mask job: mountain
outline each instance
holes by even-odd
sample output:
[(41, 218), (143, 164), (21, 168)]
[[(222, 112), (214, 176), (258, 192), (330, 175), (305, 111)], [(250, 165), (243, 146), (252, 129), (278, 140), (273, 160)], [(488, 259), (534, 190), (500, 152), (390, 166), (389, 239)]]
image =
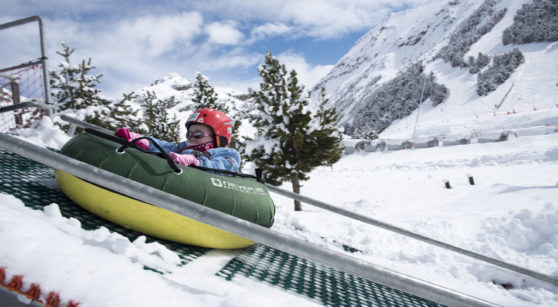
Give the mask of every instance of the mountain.
[[(182, 77), (178, 74), (173, 72), (165, 76), (156, 80), (150, 85), (135, 91), (139, 97), (130, 104), (135, 110), (139, 110), (137, 117), (139, 119), (144, 117), (141, 103), (142, 97), (146, 97), (148, 92), (155, 94), (157, 100), (164, 101), (169, 104), (168, 112), (171, 118), (176, 115), (176, 118), (180, 121), (179, 125), (181, 138), (185, 133), (185, 122), (195, 108), (193, 100), (195, 96), (194, 89), (195, 84), (191, 81)], [(241, 92), (230, 88), (218, 87), (214, 87), (219, 102), (225, 104), (231, 110), (229, 115), (233, 120), (239, 109), (241, 109), (245, 99), (247, 98), (247, 93)], [(239, 133), (244, 135), (251, 133), (244, 130), (248, 129), (244, 124), (240, 129)]]
[[(411, 301), (399, 301), (400, 294), (384, 291), (391, 289), (331, 269), (324, 265), (259, 245), (245, 250), (207, 250), (153, 239), (93, 217), (62, 196), (51, 168), (6, 151), (1, 141), (0, 158), (0, 284), (0, 306), (29, 304), (32, 296), (70, 306), (185, 306), (319, 306), (412, 305)], [(366, 100), (384, 93), (409, 94), (392, 88), (414, 89), (420, 98), (423, 87), (430, 94), (406, 116), (393, 120), (380, 136), (386, 138), (465, 133), (490, 133), (503, 128), (533, 132), (538, 127), (558, 127), (557, 84), (558, 43), (545, 42), (503, 45), (503, 39), (539, 41), (538, 35), (511, 27), (525, 1), (492, 2), (456, 1), (438, 4), (434, 1), (412, 11), (395, 14), (379, 28), (364, 36), (328, 77), (321, 81), (338, 105), (344, 96), (344, 121), (348, 122)], [(313, 170), (301, 193), (342, 209), (531, 270), (558, 278), (558, 180), (558, 133), (543, 135), (529, 135), (504, 142), (490, 143), (344, 155), (336, 164)], [(302, 240), (316, 248), (324, 248), (345, 254), (338, 261), (349, 257), (431, 283), (502, 306), (558, 306), (558, 288), (540, 280), (500, 268), (306, 204), (303, 211), (292, 211), (292, 200), (272, 192), (277, 217), (271, 231)], [(154, 91), (159, 99), (177, 101), (170, 110), (184, 120), (192, 105), (192, 83), (176, 74), (170, 74), (135, 93)], [(45, 116), (37, 126), (9, 131), (22, 140), (45, 148), (60, 149), (70, 137)], [(494, 62), (515, 58), (517, 48), (524, 57), (501, 85), (481, 96), (478, 92), (478, 73), (491, 73)], [(467, 37), (469, 25), (484, 32), (494, 19), (476, 13), (486, 3), (492, 6), (492, 18), (502, 18), (480, 37)], [(216, 87), (219, 97), (232, 104), (243, 103), (242, 93)], [(490, 62), (484, 66), (479, 52), (489, 56)], [(471, 55), (475, 57), (470, 67), (461, 66)], [(9, 290), (20, 290), (26, 297)], [(547, 39), (544, 31), (535, 31)], [(280, 188), (290, 189), (290, 182)], [(482, 68), (474, 74), (468, 70)], [(382, 45), (384, 39), (393, 45)]]
[[(329, 98), (337, 109), (348, 134), (357, 135), (366, 127), (380, 133), (380, 137), (412, 138), (440, 133), (447, 135), (481, 133), (487, 130), (525, 128), (540, 125), (557, 125), (558, 117), (554, 98), (558, 93), (557, 79), (554, 74), (558, 68), (558, 23), (556, 12), (558, 5), (555, 1), (501, 0), (453, 0), (449, 1), (432, 1), (414, 9), (393, 14), (384, 22), (364, 35), (335, 66), (312, 90), (317, 94), (319, 88), (325, 87)], [(430, 123), (428, 127), (421, 125), (426, 122)]]
[[(190, 114), (194, 96), (194, 83), (182, 77), (176, 73), (169, 73), (168, 75), (160, 79), (155, 80), (152, 84), (137, 91), (140, 94), (144, 94), (147, 92), (154, 92), (158, 99), (163, 100), (173, 100), (177, 103), (174, 103), (169, 111), (173, 114), (176, 114), (181, 121), (185, 122), (188, 115)], [(232, 110), (232, 106), (241, 104), (246, 94), (230, 88), (215, 87), (214, 89), (218, 96), (218, 100), (228, 105)]]
[[(4, 286), (39, 296), (45, 302), (50, 293), (59, 294), (60, 306), (176, 306), (238, 307), (243, 306), (415, 306), (412, 301), (402, 301), (398, 293), (388, 292), (389, 288), (332, 270), (326, 266), (259, 245), (254, 248), (231, 250), (209, 250), (157, 240), (95, 218), (64, 197), (56, 182), (51, 168), (0, 149), (0, 272)], [(303, 194), (342, 209), (525, 268), (558, 277), (558, 182), (558, 133), (517, 138), (506, 142), (346, 155), (334, 165), (316, 169), (304, 185)], [(303, 211), (292, 211), (292, 200), (272, 192), (277, 211), (275, 224), (269, 230), (302, 240), (306, 244), (343, 253), (337, 260), (342, 264), (346, 256), (431, 283), (502, 306), (524, 307), (558, 306), (558, 288), (544, 282), (481, 262), (306, 204)], [(10, 132), (23, 140), (40, 146), (59, 149), (70, 137), (44, 116), (40, 126)], [(29, 304), (29, 299), (0, 287), (0, 306)], [(291, 183), (284, 183), (281, 188), (288, 190)], [(444, 187), (444, 182), (451, 183), (451, 190)]]

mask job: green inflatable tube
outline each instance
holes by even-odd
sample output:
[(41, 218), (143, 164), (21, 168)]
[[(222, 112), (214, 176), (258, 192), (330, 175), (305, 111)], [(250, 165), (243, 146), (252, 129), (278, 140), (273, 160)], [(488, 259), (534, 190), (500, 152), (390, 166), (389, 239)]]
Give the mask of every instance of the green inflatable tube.
[(78, 135), (69, 140), (60, 150), (62, 154), (127, 178), (219, 211), (262, 226), (271, 227), (274, 220), (275, 206), (265, 186), (253, 178), (244, 178), (204, 171), (191, 167), (177, 166), (182, 169), (182, 174), (176, 174), (168, 164), (166, 160), (154, 154), (146, 153), (133, 148), (126, 148), (123, 154), (116, 151), (122, 146), (117, 143), (91, 134), (86, 132)]

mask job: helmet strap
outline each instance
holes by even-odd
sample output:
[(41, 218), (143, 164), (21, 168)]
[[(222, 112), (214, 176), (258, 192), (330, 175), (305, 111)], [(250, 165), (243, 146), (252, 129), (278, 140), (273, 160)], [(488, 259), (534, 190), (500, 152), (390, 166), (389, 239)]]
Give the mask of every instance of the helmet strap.
[(217, 147), (227, 147), (228, 145), (228, 141), (226, 137), (222, 136), (216, 136), (215, 141)]

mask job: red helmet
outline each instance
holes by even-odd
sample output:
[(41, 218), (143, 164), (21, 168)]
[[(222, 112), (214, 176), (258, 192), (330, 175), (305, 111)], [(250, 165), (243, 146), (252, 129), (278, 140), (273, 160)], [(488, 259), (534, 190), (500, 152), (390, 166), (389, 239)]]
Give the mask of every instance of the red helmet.
[(200, 109), (194, 112), (188, 119), (185, 125), (186, 125), (187, 130), (191, 124), (203, 124), (208, 126), (212, 128), (214, 132), (215, 136), (215, 143), (216, 147), (227, 147), (231, 140), (232, 136), (232, 122), (227, 115), (217, 110), (205, 108), (206, 109)]

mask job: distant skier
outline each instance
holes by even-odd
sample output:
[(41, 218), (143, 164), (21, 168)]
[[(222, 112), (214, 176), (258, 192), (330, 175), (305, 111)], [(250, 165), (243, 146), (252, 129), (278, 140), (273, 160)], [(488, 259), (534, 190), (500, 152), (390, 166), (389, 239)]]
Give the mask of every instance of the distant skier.
[[(228, 148), (232, 135), (232, 123), (228, 116), (218, 110), (212, 109), (201, 109), (194, 112), (188, 119), (185, 125), (187, 129), (186, 137), (186, 141), (178, 143), (164, 141), (150, 136), (152, 140), (162, 147), (165, 152), (172, 158), (174, 162), (186, 166), (192, 165), (238, 172), (240, 164), (240, 154), (232, 148)], [(127, 128), (120, 128), (115, 131), (115, 135), (129, 141), (141, 137), (139, 133), (132, 132)], [(157, 148), (146, 139), (142, 139), (136, 143), (139, 147), (150, 152), (158, 152)]]

